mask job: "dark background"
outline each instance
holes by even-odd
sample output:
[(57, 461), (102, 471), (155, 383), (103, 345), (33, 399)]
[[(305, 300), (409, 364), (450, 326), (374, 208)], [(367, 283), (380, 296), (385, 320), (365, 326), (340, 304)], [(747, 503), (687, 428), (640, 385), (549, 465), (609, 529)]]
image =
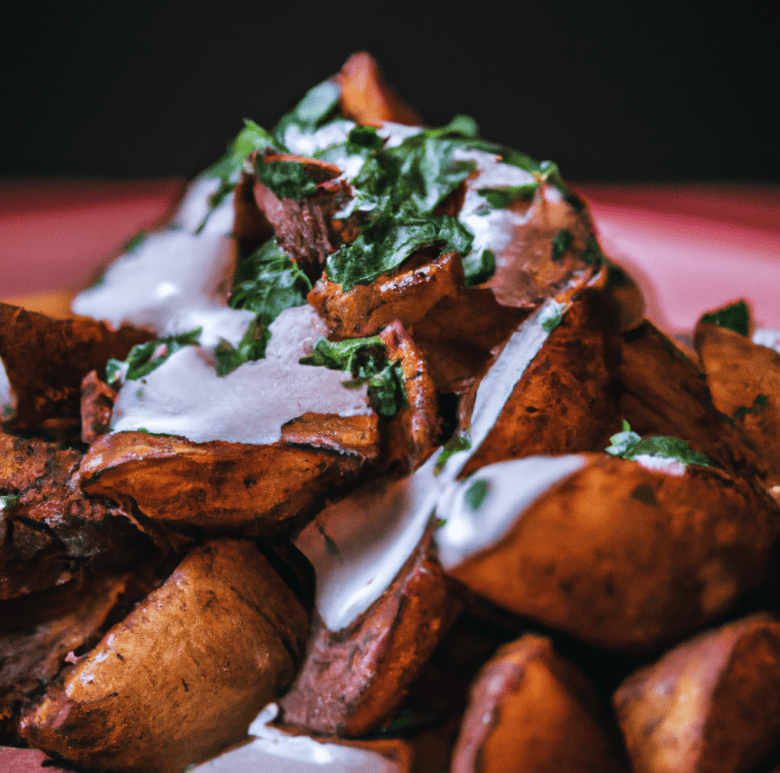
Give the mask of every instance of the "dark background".
[(582, 181), (780, 181), (779, 133), (774, 115), (780, 92), (776, 26), (747, 3), (731, 3), (725, 11), (714, 5), (616, 2), (456, 3), (407, 2), (377, 3), (209, 2), (192, 2), (17, 4), (1, 24), (0, 176), (50, 175), (88, 177), (191, 176), (219, 156), (247, 116), (268, 128), (311, 86), (335, 72), (354, 50), (366, 49), (376, 56), (389, 79), (431, 125), (446, 123), (456, 112), (475, 116), (485, 137), (558, 162), (566, 178)]

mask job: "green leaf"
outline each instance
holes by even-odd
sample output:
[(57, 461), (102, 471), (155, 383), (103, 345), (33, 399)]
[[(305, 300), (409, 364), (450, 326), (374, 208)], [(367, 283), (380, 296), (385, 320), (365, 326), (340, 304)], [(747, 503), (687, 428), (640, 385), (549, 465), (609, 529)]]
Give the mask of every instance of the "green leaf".
[(426, 129), (421, 133), (427, 138), (435, 139), (454, 136), (466, 138), (476, 138), (479, 131), (478, 125), (474, 118), (462, 114), (458, 114), (452, 118), (448, 124), (442, 127), (429, 129)]
[(316, 183), (308, 176), (302, 163), (296, 161), (276, 160), (266, 161), (263, 157), (257, 156), (254, 165), (258, 180), (269, 188), (278, 198), (288, 198), (299, 199), (308, 197), (316, 193)]
[(325, 123), (336, 111), (341, 94), (341, 90), (335, 79), (328, 79), (309, 90), (298, 104), (287, 114), (282, 118), (273, 131), (273, 135), (277, 141), (284, 143), (287, 131), (294, 126), (304, 133), (312, 133)]
[(469, 252), (462, 260), (466, 287), (472, 287), (486, 281), (495, 271), (495, 256), (493, 250), (489, 249), (485, 249), (478, 255)]
[(503, 186), (477, 189), (477, 193), (485, 197), (489, 205), (494, 208), (506, 208), (514, 202), (520, 199), (531, 199), (539, 187), (539, 183), (534, 182), (516, 186)]
[(557, 302), (551, 299), (539, 310), (538, 321), (545, 332), (549, 333), (553, 331), (561, 322), (564, 314), (568, 308), (566, 304)]
[(363, 338), (332, 342), (320, 336), (315, 344), (312, 354), (299, 360), (301, 364), (326, 367), (351, 373), (353, 380), (343, 385), (349, 388), (361, 388), (366, 385), (370, 403), (382, 416), (392, 416), (408, 404), (401, 363), (387, 360), (384, 353), (386, 348), (379, 335)]
[(489, 492), (489, 481), (483, 478), (477, 478), (472, 481), (464, 493), (463, 498), (467, 506), (474, 512), (478, 512)]
[(326, 265), (329, 280), (340, 284), (345, 293), (358, 284), (368, 284), (382, 274), (392, 270), (405, 261), (412, 253), (435, 244), (440, 246), (442, 252), (456, 251), (464, 255), (469, 253), (473, 239), (472, 233), (455, 218), (449, 215), (426, 215), (397, 220), (384, 216), (376, 220), (362, 231), (356, 239), (328, 257)]
[(199, 338), (203, 328), (199, 327), (191, 331), (177, 335), (156, 339), (147, 343), (134, 346), (124, 362), (112, 358), (108, 362), (106, 367), (108, 384), (112, 384), (118, 381), (133, 380), (139, 380), (153, 371), (169, 358), (172, 354), (186, 346), (199, 344)]
[(216, 363), (216, 371), (218, 376), (225, 376), (246, 362), (262, 359), (265, 355), (267, 344), (270, 338), (267, 328), (262, 325), (259, 314), (249, 325), (237, 348), (233, 347), (227, 340), (221, 339), (214, 351)]
[(562, 257), (569, 246), (573, 238), (571, 233), (568, 229), (564, 228), (559, 230), (553, 239), (551, 256), (554, 261), (558, 260)]
[(606, 453), (628, 460), (633, 460), (642, 455), (679, 461), (684, 465), (695, 464), (701, 466), (710, 467), (717, 466), (705, 454), (691, 449), (687, 442), (679, 438), (664, 436), (650, 436), (642, 439), (637, 433), (630, 430), (630, 425), (624, 419), (622, 432), (610, 437), (611, 445), (605, 449)]
[(11, 509), (17, 505), (20, 499), (20, 495), (6, 494), (0, 496), (0, 511)]
[(439, 475), (448, 461), (454, 454), (471, 449), (472, 445), (470, 433), (470, 429), (466, 428), (455, 435), (444, 445), (434, 468), (434, 475)]
[(743, 336), (748, 338), (750, 326), (750, 314), (748, 306), (744, 300), (740, 300), (717, 311), (703, 315), (702, 322), (714, 324), (726, 328)]

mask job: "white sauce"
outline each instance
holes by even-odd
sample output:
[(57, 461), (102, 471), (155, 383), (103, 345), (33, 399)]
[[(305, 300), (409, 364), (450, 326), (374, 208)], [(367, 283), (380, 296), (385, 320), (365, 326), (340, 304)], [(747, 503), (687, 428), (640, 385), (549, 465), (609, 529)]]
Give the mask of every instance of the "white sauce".
[[(453, 569), (471, 556), (496, 544), (529, 506), (544, 493), (585, 465), (586, 457), (579, 455), (567, 455), (559, 457), (537, 456), (502, 462), (486, 466), (465, 480), (454, 484), (439, 496), (435, 515), (446, 523), (437, 530), (436, 537), (440, 560), (445, 570)], [(485, 493), (475, 511), (469, 503), (469, 492), (475, 485)]]
[(121, 390), (114, 407), (111, 429), (117, 431), (145, 429), (151, 432), (183, 436), (195, 442), (218, 440), (256, 444), (268, 444), (280, 440), (282, 424), (307, 412), (332, 413), (348, 416), (371, 413), (365, 388), (355, 390), (342, 385), (351, 378), (343, 372), (299, 364), (298, 360), (310, 353), (316, 338), (325, 332), (324, 324), (310, 306), (301, 306), (286, 310), (272, 324), (267, 358), (245, 363), (226, 376), (217, 376), (210, 351), (197, 346), (185, 346), (141, 380), (127, 382)]
[(686, 469), (686, 465), (682, 462), (673, 458), (658, 457), (647, 454), (641, 454), (632, 459), (646, 469), (656, 472), (661, 472), (676, 477), (681, 477), (685, 475)]
[(354, 746), (318, 741), (307, 735), (296, 736), (290, 735), (270, 726), (278, 711), (276, 704), (270, 704), (260, 714), (249, 728), (250, 742), (227, 752), (193, 769), (192, 773), (399, 773), (399, 768), (390, 760), (375, 752)]
[(226, 235), (207, 232), (196, 235), (182, 229), (159, 231), (149, 235), (134, 251), (118, 258), (105, 273), (102, 283), (79, 294), (73, 301), (72, 308), (75, 313), (105, 320), (117, 327), (124, 323), (150, 328), (162, 336), (182, 333), (202, 326), (201, 344), (214, 347), (222, 337), (236, 347), (255, 314), (245, 310), (235, 310), (228, 307), (223, 285), (232, 267), (232, 239)]
[(770, 348), (780, 353), (780, 331), (767, 328), (756, 329), (752, 335), (752, 343)]
[(0, 421), (6, 421), (13, 417), (16, 410), (17, 402), (17, 398), (10, 383), (5, 368), (0, 358)]
[(437, 452), (413, 474), (399, 481), (369, 486), (328, 507), (301, 534), (295, 543), (314, 565), (317, 578), (317, 609), (328, 629), (335, 632), (348, 626), (383, 594), (420, 541), (438, 503), (447, 501), (457, 476), (496, 422), (514, 387), (549, 335), (541, 326), (539, 319), (552, 299), (523, 323), (510, 339), (478, 388), (471, 426), (472, 448), (451, 455), (437, 476), (435, 471), (442, 449)]

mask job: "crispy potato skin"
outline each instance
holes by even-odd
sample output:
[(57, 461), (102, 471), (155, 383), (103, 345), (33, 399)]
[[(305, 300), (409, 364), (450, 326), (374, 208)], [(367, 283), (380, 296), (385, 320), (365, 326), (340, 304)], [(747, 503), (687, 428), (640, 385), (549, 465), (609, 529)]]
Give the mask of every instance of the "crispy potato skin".
[(762, 491), (723, 471), (691, 465), (681, 477), (649, 470), (637, 463), (594, 453), (584, 467), (538, 498), (526, 509), (497, 544), (467, 559), (450, 573), (473, 590), (501, 606), (571, 634), (595, 646), (628, 654), (652, 653), (685, 637), (727, 609), (742, 594), (766, 580), (771, 550), (780, 535), (780, 519), (775, 503)]
[(145, 516), (173, 527), (197, 527), (209, 533), (238, 533), (254, 536), (274, 536), (289, 532), (321, 503), (326, 493), (354, 477), (365, 463), (365, 457), (322, 449), (293, 446), (281, 441), (274, 444), (257, 446), (218, 441), (196, 443), (180, 438), (153, 436), (145, 433), (124, 432), (104, 435), (91, 446), (80, 467), (81, 485), (86, 492), (134, 502)]
[(107, 360), (112, 357), (124, 359), (134, 345), (152, 339), (152, 333), (125, 326), (115, 332), (104, 323), (86, 318), (55, 320), (44, 315), (0, 302), (0, 355), (18, 399), (17, 410), (9, 425), (16, 430), (38, 425), (47, 419), (64, 418), (77, 422), (80, 415), (80, 387), (82, 379), (92, 370), (104, 368)]
[(753, 769), (771, 751), (777, 748), (780, 731), (780, 622), (765, 613), (757, 613), (701, 634), (669, 651), (657, 661), (630, 675), (613, 695), (613, 702), (635, 773), (736, 773)]
[(61, 687), (50, 690), (40, 705), (22, 717), (21, 734), (32, 744), (50, 753), (93, 770), (134, 773), (180, 773), (188, 764), (200, 762), (226, 746), (243, 738), (253, 717), (291, 681), (304, 650), (310, 619), (301, 604), (251, 540), (222, 540), (208, 543), (192, 551), (161, 588), (155, 591), (122, 622), (113, 627), (92, 652), (68, 672)]
[(285, 721), (321, 733), (356, 738), (379, 729), (392, 715), (404, 699), (410, 684), (423, 667), (459, 612), (461, 604), (454, 585), (446, 576), (432, 554), (429, 536), (423, 542), (385, 594), (352, 625), (343, 631), (330, 632), (320, 623), (310, 644), (306, 660), (290, 692), (280, 701)]
[(526, 634), (519, 639), (502, 647), (483, 667), (472, 685), (470, 703), (463, 718), (450, 769), (451, 773), (534, 773), (596, 771), (604, 773), (625, 773), (629, 768), (620, 748), (618, 737), (600, 703), (593, 685), (580, 671), (556, 653), (549, 639), (533, 634)]
[(560, 454), (597, 450), (606, 446), (609, 435), (615, 431), (617, 395), (613, 377), (617, 356), (617, 343), (605, 317), (603, 298), (598, 290), (586, 290), (574, 302), (517, 383), (494, 427), (466, 465), (460, 477), (465, 477), (487, 464), (539, 454)]
[[(725, 415), (732, 418), (756, 451), (768, 466), (767, 486), (780, 485), (780, 354), (767, 347), (756, 345), (749, 339), (726, 328), (711, 323), (699, 322), (695, 330), (694, 344), (701, 360), (715, 407)], [(760, 400), (762, 394), (764, 398), (763, 405)]]

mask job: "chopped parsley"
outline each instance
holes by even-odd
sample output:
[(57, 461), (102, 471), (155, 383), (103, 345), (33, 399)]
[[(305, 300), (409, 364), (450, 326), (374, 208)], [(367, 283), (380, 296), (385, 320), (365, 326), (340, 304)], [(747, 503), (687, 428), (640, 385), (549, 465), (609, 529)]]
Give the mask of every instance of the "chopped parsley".
[(492, 208), (504, 208), (521, 199), (531, 199), (539, 187), (539, 183), (535, 182), (516, 186), (501, 186), (489, 188), (481, 188), (476, 191), (486, 199)]
[(611, 445), (605, 449), (606, 453), (631, 461), (642, 455), (678, 461), (685, 465), (692, 464), (708, 467), (717, 466), (705, 454), (691, 449), (687, 442), (679, 438), (663, 436), (651, 436), (644, 438), (631, 430), (629, 422), (623, 419), (623, 431), (610, 437)]
[(475, 478), (469, 485), (463, 495), (464, 503), (474, 512), (478, 512), (489, 492), (489, 481), (483, 478)]
[(0, 495), (0, 511), (13, 508), (17, 505), (20, 499), (20, 495), (6, 494), (4, 495)]
[(744, 300), (740, 300), (714, 312), (702, 315), (702, 322), (714, 324), (728, 329), (744, 337), (748, 337), (750, 326), (750, 314), (748, 306)]
[(552, 251), (551, 256), (553, 261), (559, 260), (564, 254), (566, 250), (572, 242), (573, 237), (569, 229), (563, 228), (554, 236), (552, 243)]
[(218, 376), (226, 375), (245, 362), (264, 358), (269, 337), (268, 327), (284, 310), (305, 304), (306, 294), (312, 288), (308, 278), (282, 249), (274, 236), (248, 256), (239, 258), (233, 280), (233, 288), (227, 303), (231, 308), (251, 310), (256, 315), (236, 348), (223, 338), (215, 349)]
[(568, 305), (564, 303), (559, 303), (550, 298), (540, 309), (538, 315), (538, 321), (545, 332), (550, 333), (561, 323), (564, 313), (568, 310)]
[(129, 380), (138, 380), (149, 374), (170, 357), (174, 353), (188, 345), (198, 345), (202, 327), (177, 335), (156, 339), (152, 341), (134, 346), (130, 351), (126, 360), (122, 361), (112, 358), (108, 360), (106, 367), (107, 382), (111, 385)]
[(328, 79), (309, 90), (295, 107), (280, 120), (273, 132), (273, 136), (278, 144), (286, 145), (285, 137), (290, 129), (294, 128), (303, 133), (312, 133), (326, 123), (336, 112), (341, 94), (341, 89), (335, 79)]
[(439, 475), (451, 457), (457, 453), (472, 449), (470, 430), (466, 428), (455, 435), (444, 445), (436, 462), (434, 469), (434, 475)]
[(354, 379), (344, 385), (350, 388), (358, 388), (367, 387), (370, 404), (383, 416), (392, 416), (408, 404), (403, 374), (400, 361), (389, 361), (384, 354), (385, 344), (378, 335), (370, 337), (333, 342), (321, 337), (316, 341), (312, 354), (299, 360), (301, 364), (325, 367), (350, 373)]
[(278, 198), (290, 198), (299, 199), (308, 197), (316, 193), (316, 183), (306, 172), (304, 167), (299, 161), (279, 160), (268, 160), (258, 157), (255, 161), (254, 167), (258, 180), (269, 188)]

